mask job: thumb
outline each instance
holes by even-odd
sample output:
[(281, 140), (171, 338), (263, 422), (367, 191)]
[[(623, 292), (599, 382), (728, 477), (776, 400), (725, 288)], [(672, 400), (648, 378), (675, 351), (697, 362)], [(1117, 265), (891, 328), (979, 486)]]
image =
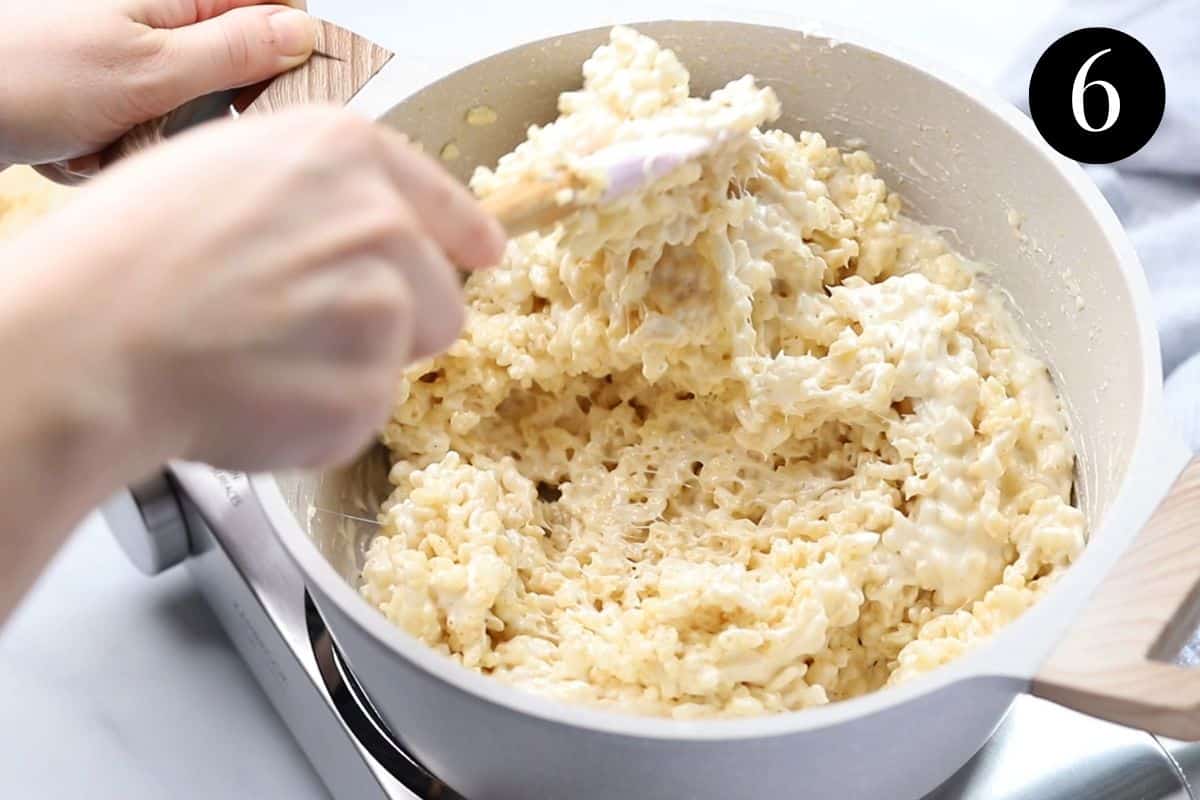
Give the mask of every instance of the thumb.
[(313, 21), (304, 11), (280, 5), (257, 5), (236, 8), (218, 16), (184, 27), (159, 31), (165, 38), (161, 60), (162, 69), (155, 98), (164, 107), (160, 113), (164, 113), (194, 98), (213, 92), (247, 85), (269, 79), (306, 61), (313, 51), (316, 33)]

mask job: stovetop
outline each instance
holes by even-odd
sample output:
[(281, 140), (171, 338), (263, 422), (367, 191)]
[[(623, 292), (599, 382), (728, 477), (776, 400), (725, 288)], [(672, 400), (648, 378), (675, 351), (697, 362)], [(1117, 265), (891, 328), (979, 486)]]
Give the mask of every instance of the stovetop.
[[(467, 800), (427, 771), (404, 751), (401, 731), (389, 731), (353, 677), (305, 589), (301, 575), (274, 538), (241, 536), (210, 528), (190, 498), (171, 494), (165, 481), (141, 491), (135, 506), (146, 523), (139, 533), (133, 517), (109, 521), (133, 559), (151, 574), (180, 561), (188, 570), (259, 683), (335, 798), (362, 800)], [(1200, 776), (1200, 746), (1160, 740), (1146, 733), (1098, 721), (1030, 697), (1021, 697), (984, 750), (941, 787), (922, 800), (1200, 800), (1188, 785)], [(181, 510), (183, 525), (172, 530), (175, 540), (149, 532), (163, 523), (170, 506)], [(180, 553), (180, 536), (186, 536), (186, 553)], [(221, 480), (238, 480), (235, 473)]]

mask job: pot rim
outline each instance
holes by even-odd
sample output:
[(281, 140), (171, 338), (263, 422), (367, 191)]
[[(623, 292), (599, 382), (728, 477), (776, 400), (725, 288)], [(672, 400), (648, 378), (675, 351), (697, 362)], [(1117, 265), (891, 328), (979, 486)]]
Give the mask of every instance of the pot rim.
[[(282, 545), (302, 572), (309, 586), (377, 643), (452, 688), (535, 718), (594, 731), (640, 738), (709, 741), (777, 736), (824, 728), (904, 704), (963, 679), (989, 679), (1011, 681), (1013, 696), (1020, 692), (1048, 650), (1105, 573), (1136, 534), (1142, 522), (1187, 459), (1181, 443), (1167, 433), (1161, 421), (1161, 362), (1148, 285), (1131, 242), (1106, 200), (1079, 165), (1060, 156), (1043, 141), (1030, 120), (997, 93), (928, 58), (859, 32), (808, 19), (729, 8), (720, 10), (735, 19), (647, 19), (624, 24), (634, 25), (672, 21), (776, 27), (825, 41), (828, 47), (851, 46), (903, 63), (941, 84), (944, 90), (962, 93), (976, 103), (980, 112), (997, 118), (1033, 146), (1044, 168), (1056, 171), (1103, 230), (1106, 244), (1114, 253), (1134, 307), (1141, 354), (1142, 401), (1134, 447), (1118, 492), (1098, 525), (1093, 526), (1084, 552), (1048, 594), (991, 639), (951, 663), (896, 686), (824, 706), (749, 718), (683, 720), (635, 715), (569, 704), (513, 687), (457, 664), (391, 623), (334, 570), (291, 513), (273, 475), (250, 475), (251, 487)], [(402, 74), (399, 63), (387, 66), (350, 105), (377, 119), (420, 89), (457, 70), (513, 47), (524, 47), (544, 39), (511, 42), (481, 57), (470, 59), (431, 79)], [(547, 39), (591, 29), (576, 26), (559, 30)]]

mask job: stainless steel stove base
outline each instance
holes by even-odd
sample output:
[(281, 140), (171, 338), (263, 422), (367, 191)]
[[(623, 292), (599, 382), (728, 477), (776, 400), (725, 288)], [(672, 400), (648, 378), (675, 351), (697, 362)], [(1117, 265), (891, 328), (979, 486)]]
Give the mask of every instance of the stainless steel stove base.
[[(432, 780), (419, 781), (423, 771), (397, 751), (402, 761), (384, 763), (370, 752), (371, 730), (367, 726), (360, 732), (351, 727), (353, 718), (345, 712), (348, 687), (336, 681), (339, 672), (327, 634), (307, 599), (302, 579), (277, 543), (255, 537), (215, 536), (190, 500), (181, 498), (193, 551), (185, 563), (204, 596), (273, 705), (334, 797), (361, 800), (423, 800), (431, 797)], [(415, 792), (402, 782), (412, 778)], [(314, 641), (327, 646), (314, 648)]]
[[(335, 798), (353, 800), (465, 800), (410, 758), (385, 728), (345, 666), (314, 605), (310, 601), (299, 573), (273, 538), (240, 536), (237, 531), (213, 531), (193, 504), (181, 491), (178, 502), (187, 524), (190, 554), (184, 563), (259, 683)], [(1156, 740), (1148, 734), (1101, 722), (1026, 696), (1019, 699), (988, 745), (952, 779), (922, 800), (1200, 800), (1188, 787), (1189, 780), (1200, 776), (1200, 747)], [(235, 473), (224, 473), (230, 481), (245, 479)]]

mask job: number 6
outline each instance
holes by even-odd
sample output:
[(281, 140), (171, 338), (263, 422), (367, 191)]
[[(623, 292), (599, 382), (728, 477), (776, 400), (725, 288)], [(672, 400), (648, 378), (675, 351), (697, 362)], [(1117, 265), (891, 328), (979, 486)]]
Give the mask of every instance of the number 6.
[[(1080, 127), (1089, 132), (1102, 132), (1112, 127), (1117, 120), (1120, 110), (1120, 99), (1116, 88), (1110, 83), (1104, 80), (1086, 81), (1088, 71), (1094, 62), (1105, 54), (1111, 52), (1111, 47), (1098, 52), (1086, 60), (1076, 75), (1073, 84), (1071, 98), (1072, 109), (1075, 120)], [(1084, 94), (1090, 87), (1100, 87), (1106, 92), (1108, 103), (1107, 119), (1100, 127), (1092, 127), (1084, 114)]]

